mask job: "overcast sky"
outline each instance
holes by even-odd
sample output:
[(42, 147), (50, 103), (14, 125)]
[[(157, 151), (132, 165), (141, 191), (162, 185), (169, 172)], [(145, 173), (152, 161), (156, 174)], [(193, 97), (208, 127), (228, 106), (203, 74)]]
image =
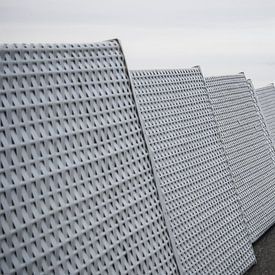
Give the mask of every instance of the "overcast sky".
[(106, 0), (51, 0), (0, 0), (0, 42), (94, 42), (114, 38), (120, 38), (127, 60), (130, 69), (174, 68), (185, 68), (197, 65), (201, 65), (203, 73), (207, 76), (211, 75), (228, 74), (244, 71), (248, 78), (252, 79), (256, 87), (268, 84), (275, 81), (275, 0), (229, 0)]

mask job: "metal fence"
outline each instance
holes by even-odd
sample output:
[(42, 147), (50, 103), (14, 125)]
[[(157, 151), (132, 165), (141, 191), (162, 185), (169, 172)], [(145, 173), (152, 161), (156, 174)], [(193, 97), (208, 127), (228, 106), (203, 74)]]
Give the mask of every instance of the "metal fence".
[(196, 274), (243, 274), (255, 261), (252, 243), (275, 222), (275, 151), (270, 137), (275, 137), (273, 102), (275, 98), (275, 87), (270, 86), (253, 91), (243, 74), (208, 78), (204, 78), (199, 67), (174, 70), (129, 71), (118, 39), (90, 44), (12, 44), (0, 46), (0, 258), (0, 274)]

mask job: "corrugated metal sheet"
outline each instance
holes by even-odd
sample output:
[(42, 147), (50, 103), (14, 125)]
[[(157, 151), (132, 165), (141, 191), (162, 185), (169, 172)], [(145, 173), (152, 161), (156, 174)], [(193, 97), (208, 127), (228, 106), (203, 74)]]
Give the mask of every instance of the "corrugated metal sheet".
[(247, 222), (252, 242), (256, 240), (275, 222), (275, 163), (273, 157), (273, 153), (271, 142), (266, 133), (264, 127), (254, 95), (243, 73), (241, 74), (206, 78), (207, 85), (217, 121), (221, 132), (221, 136), (223, 141), (230, 166), (240, 199), (246, 222)]
[(176, 245), (184, 271), (188, 274), (239, 274), (244, 272), (255, 260), (252, 248), (245, 225), (234, 185), (220, 137), (203, 76), (199, 68), (181, 70), (167, 70), (135, 71), (131, 73), (144, 129), (150, 144), (157, 174), (163, 194)]
[(1, 103), (0, 132), (1, 137), (0, 198), (0, 273), (37, 274), (127, 274), (177, 274), (177, 267), (159, 199), (150, 161), (138, 117), (123, 54), (118, 41), (113, 41), (84, 45), (2, 45), (0, 49), (0, 66), (1, 80), (0, 85)]
[(275, 146), (275, 89), (274, 84), (272, 84), (265, 87), (260, 88), (255, 90), (255, 94), (262, 114), (267, 127), (269, 133), (273, 143), (274, 148)]

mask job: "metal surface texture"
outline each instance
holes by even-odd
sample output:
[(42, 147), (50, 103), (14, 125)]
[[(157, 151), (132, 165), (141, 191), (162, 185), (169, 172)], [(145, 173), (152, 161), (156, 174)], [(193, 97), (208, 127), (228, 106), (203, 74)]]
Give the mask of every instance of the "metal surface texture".
[(275, 149), (275, 88), (274, 84), (270, 84), (270, 85), (261, 88), (255, 89), (255, 93), (257, 100), (258, 103), (265, 122), (274, 147)]
[(250, 237), (253, 242), (259, 238), (275, 221), (275, 171), (274, 152), (272, 148), (271, 140), (267, 134), (264, 123), (255, 99), (253, 90), (248, 83), (244, 74), (242, 73), (235, 75), (231, 75), (206, 78), (207, 87), (209, 91), (215, 114), (219, 127), (234, 180), (241, 203), (244, 214), (245, 220), (248, 226)]
[(80, 45), (1, 45), (0, 52), (0, 109), (1, 162), (0, 173), (0, 274), (178, 274), (178, 269), (172, 247), (160, 202), (147, 149), (137, 113), (129, 77), (120, 45), (116, 39), (108, 42)]
[(190, 69), (169, 70), (132, 71), (131, 75), (139, 112), (145, 132), (150, 144), (150, 150), (154, 160), (156, 172), (164, 198), (168, 216), (170, 220), (172, 232), (182, 265), (183, 271), (187, 274), (242, 274), (256, 261), (243, 218), (239, 202), (225, 155), (203, 76), (199, 67)]
[(247, 82), (251, 90), (253, 98), (255, 102), (255, 103), (258, 113), (259, 114), (263, 129), (265, 135), (269, 141), (273, 150), (272, 156), (275, 162), (275, 147), (273, 146), (273, 142), (271, 134), (267, 126), (266, 120), (263, 113), (256, 95), (255, 89), (253, 83), (251, 79), (248, 79)]

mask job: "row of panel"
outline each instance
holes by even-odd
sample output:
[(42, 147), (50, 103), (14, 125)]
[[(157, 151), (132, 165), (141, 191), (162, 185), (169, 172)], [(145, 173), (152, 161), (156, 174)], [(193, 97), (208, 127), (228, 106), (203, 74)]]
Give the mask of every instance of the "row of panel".
[(255, 90), (242, 74), (204, 79), (200, 67), (178, 70), (128, 71), (120, 43), (116, 39), (106, 42), (90, 44), (20, 45), (2, 45), (0, 49), (0, 154), (1, 158), (0, 179), (0, 273), (41, 274), (209, 274), (243, 274), (255, 261), (252, 243), (275, 222), (275, 152), (273, 144), (274, 138), (274, 87)]

